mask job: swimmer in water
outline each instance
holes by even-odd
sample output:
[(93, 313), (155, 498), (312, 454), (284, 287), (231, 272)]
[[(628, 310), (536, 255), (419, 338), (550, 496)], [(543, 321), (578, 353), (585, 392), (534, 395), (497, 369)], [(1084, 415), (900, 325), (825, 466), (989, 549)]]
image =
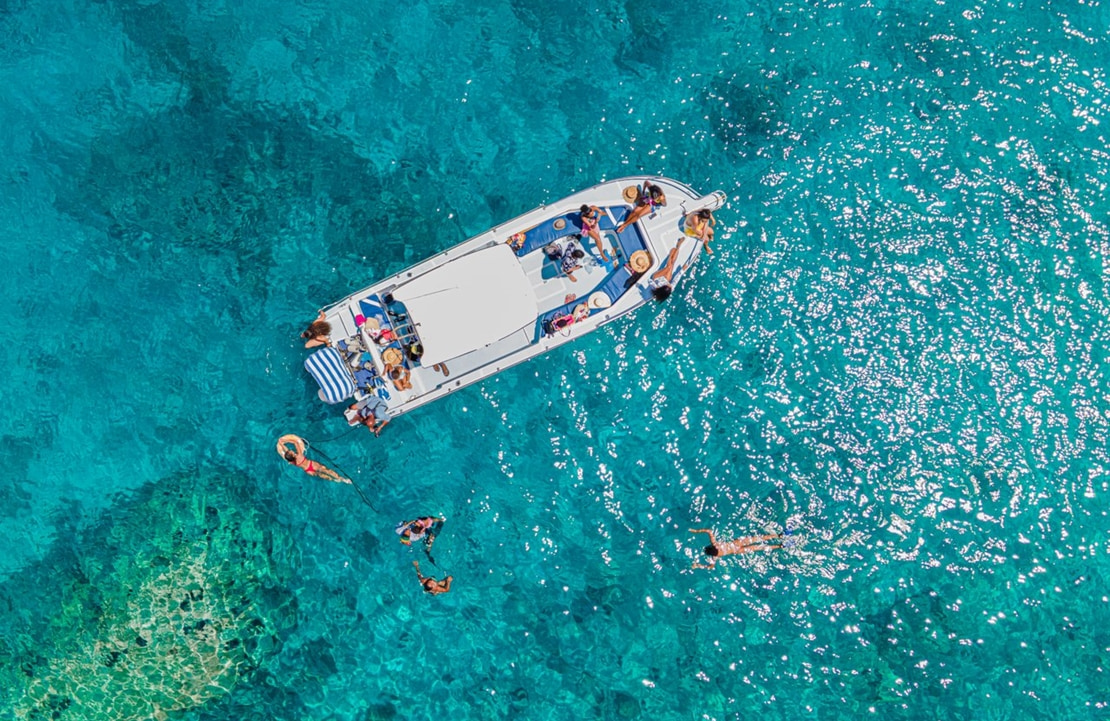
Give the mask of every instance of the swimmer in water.
[(277, 444), (277, 452), (289, 463), (301, 469), (308, 474), (315, 477), (330, 481), (351, 484), (351, 480), (341, 476), (334, 471), (319, 463), (309, 460), (305, 455), (306, 444), (303, 439), (293, 434), (286, 434), (279, 438)]
[(435, 538), (446, 519), (441, 517), (422, 517), (412, 521), (404, 521), (396, 527), (396, 533), (401, 537), (400, 542), (406, 545), (411, 545), (413, 541), (424, 539), (426, 549), (430, 550)]
[(418, 560), (413, 562), (419, 580), (425, 592), (434, 595), (445, 593), (450, 591), (453, 577), (449, 575), (445, 577), (441, 582), (431, 577), (426, 577), (421, 574)]
[(765, 550), (771, 550), (781, 548), (781, 543), (770, 544), (765, 542), (782, 539), (780, 534), (747, 537), (722, 541), (718, 541), (712, 529), (690, 529), (690, 533), (704, 533), (709, 536), (710, 544), (703, 549), (709, 560), (708, 565), (694, 563), (693, 568), (714, 568), (717, 559), (722, 556), (733, 555)]

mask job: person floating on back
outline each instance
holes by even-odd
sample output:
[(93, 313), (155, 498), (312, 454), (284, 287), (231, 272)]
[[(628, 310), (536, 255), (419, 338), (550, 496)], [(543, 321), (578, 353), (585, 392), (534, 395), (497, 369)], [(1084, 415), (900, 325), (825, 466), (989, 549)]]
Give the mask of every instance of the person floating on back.
[(441, 581), (434, 579), (436, 578), (423, 576), (420, 569), (418, 560), (413, 562), (419, 580), (425, 592), (432, 595), (436, 595), (449, 592), (454, 577), (448, 575)]
[(781, 543), (768, 544), (764, 542), (782, 539), (780, 534), (747, 537), (722, 541), (718, 541), (712, 529), (690, 529), (690, 533), (705, 533), (709, 536), (710, 544), (702, 550), (709, 559), (708, 565), (694, 563), (693, 568), (714, 568), (717, 559), (722, 556), (742, 554), (751, 552), (781, 548)]
[(309, 475), (329, 481), (351, 484), (351, 480), (344, 477), (320, 463), (309, 460), (305, 455), (306, 443), (302, 438), (292, 434), (286, 434), (279, 438), (277, 444), (277, 450), (284, 460), (301, 469)]

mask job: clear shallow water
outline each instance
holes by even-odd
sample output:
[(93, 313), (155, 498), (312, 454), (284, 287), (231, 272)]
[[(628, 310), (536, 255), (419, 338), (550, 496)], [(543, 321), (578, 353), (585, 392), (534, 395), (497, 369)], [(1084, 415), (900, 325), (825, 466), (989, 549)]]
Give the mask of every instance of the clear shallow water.
[[(1107, 714), (1110, 596), (1107, 526), (1107, 269), (1106, 5), (737, 5), (704, 9), (647, 4), (256, 4), (16, 4), (0, 14), (0, 183), (5, 353), (0, 632), (5, 713), (47, 718), (351, 718), (860, 718), (1099, 718)], [(391, 425), (379, 441), (346, 431), (339, 417), (312, 399), (296, 334), (322, 303), (525, 210), (608, 177), (659, 172), (730, 195), (715, 245), (672, 301)], [(449, 517), (434, 558), (457, 582), (449, 596), (423, 598), (392, 528), (398, 519), (435, 511)], [(787, 550), (732, 560), (715, 573), (688, 570), (701, 541), (686, 529), (712, 525), (722, 536), (774, 531), (795, 528)], [(272, 440), (283, 431), (303, 434), (366, 487), (377, 513), (346, 488), (308, 481), (275, 458)]]

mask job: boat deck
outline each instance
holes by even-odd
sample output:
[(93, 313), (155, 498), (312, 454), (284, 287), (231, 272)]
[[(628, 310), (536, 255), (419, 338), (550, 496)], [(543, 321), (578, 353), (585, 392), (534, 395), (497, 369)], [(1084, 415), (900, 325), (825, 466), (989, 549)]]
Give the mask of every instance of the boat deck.
[[(351, 402), (373, 394), (384, 398), (392, 413), (403, 413), (567, 342), (635, 309), (651, 298), (645, 276), (658, 268), (682, 235), (682, 219), (694, 207), (719, 207), (725, 197), (720, 193), (702, 197), (687, 186), (667, 179), (652, 179), (666, 188), (670, 204), (616, 233), (616, 227), (633, 208), (622, 195), (637, 178), (624, 178), (588, 189), (547, 208), (541, 207), (446, 250), (342, 300), (325, 310), (336, 346), (336, 383), (354, 383), (344, 402), (341, 390), (324, 399), (330, 403)], [(547, 321), (570, 312), (599, 292), (608, 297), (586, 319), (556, 333), (544, 328)], [(599, 229), (609, 262), (602, 260), (592, 237), (582, 236), (578, 208), (583, 202), (600, 207)], [(571, 240), (585, 252), (572, 281), (561, 269), (560, 260), (549, 258), (544, 248), (556, 242), (562, 250)], [(411, 388), (400, 390), (384, 375), (389, 361), (408, 370)], [(633, 273), (627, 264), (633, 252), (648, 250), (652, 268), (645, 274)], [(683, 271), (695, 257), (701, 245), (690, 242), (677, 260)], [(437, 355), (432, 339), (439, 341), (438, 356), (448, 360), (429, 367), (421, 361)], [(428, 344), (426, 356), (413, 357), (408, 351), (414, 343)], [(414, 330), (406, 304), (416, 304), (419, 318)], [(392, 337), (382, 340), (375, 337), (379, 330), (388, 330)]]

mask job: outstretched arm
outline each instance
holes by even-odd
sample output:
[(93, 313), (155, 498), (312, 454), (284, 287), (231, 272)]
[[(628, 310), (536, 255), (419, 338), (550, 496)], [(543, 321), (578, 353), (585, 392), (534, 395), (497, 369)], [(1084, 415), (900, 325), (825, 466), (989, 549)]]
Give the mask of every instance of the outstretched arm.
[(717, 542), (714, 533), (712, 529), (690, 529), (690, 533), (704, 533), (709, 536), (710, 544), (716, 546)]
[(293, 434), (287, 434), (279, 437), (277, 444), (277, 450), (280, 455), (284, 456), (287, 445), (293, 445), (298, 454), (303, 455), (305, 449), (304, 440)]

